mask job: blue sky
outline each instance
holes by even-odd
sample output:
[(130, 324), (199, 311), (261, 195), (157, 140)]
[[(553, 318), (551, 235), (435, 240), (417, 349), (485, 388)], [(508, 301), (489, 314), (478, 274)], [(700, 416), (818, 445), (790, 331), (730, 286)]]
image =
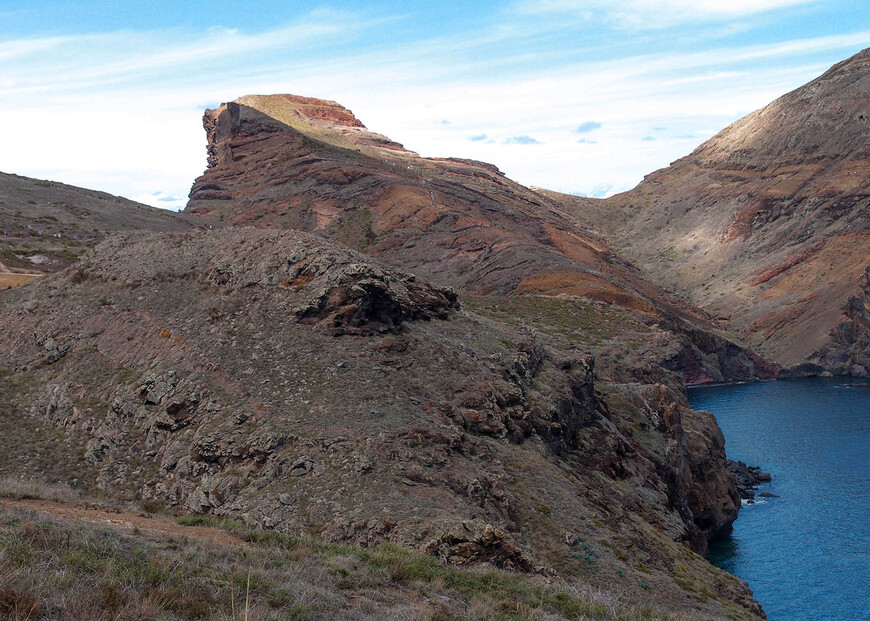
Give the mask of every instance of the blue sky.
[(729, 123), (820, 74), (831, 65), (870, 45), (870, 7), (861, 0), (517, 0), (506, 2), (327, 2), (323, 3), (196, 1), (156, 2), (5, 0), (0, 7), (0, 108), (4, 117), (0, 170), (96, 188), (168, 208), (182, 208), (192, 181), (205, 167), (205, 138), (200, 122), (203, 109), (246, 94), (287, 92), (336, 100), (350, 109), (369, 127), (426, 156), (468, 157), (492, 162), (521, 183), (600, 197), (633, 187), (646, 174), (686, 154)]

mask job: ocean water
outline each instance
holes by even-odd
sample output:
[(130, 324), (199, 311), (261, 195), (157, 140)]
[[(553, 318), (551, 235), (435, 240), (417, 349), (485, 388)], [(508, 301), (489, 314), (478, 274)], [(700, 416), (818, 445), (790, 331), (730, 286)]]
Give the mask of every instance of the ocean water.
[(727, 455), (772, 473), (773, 480), (758, 489), (777, 495), (742, 507), (732, 535), (712, 545), (710, 561), (746, 581), (772, 621), (870, 620), (870, 381), (847, 378), (818, 378), (692, 389), (688, 392), (692, 407), (713, 412), (725, 434)]

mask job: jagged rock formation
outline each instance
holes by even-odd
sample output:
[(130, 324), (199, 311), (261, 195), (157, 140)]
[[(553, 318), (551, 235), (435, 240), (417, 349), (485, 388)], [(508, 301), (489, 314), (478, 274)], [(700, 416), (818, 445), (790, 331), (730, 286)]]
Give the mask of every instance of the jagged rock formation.
[(838, 374), (866, 375), (870, 362), (870, 166), (870, 49), (838, 64), (818, 78), (735, 123), (669, 167), (650, 174), (636, 189), (598, 204), (589, 200), (562, 199), (662, 285), (685, 296), (715, 315), (723, 325), (765, 355), (794, 370), (787, 374), (817, 374), (825, 370)]
[(193, 186), (186, 211), (189, 215), (208, 217), (227, 224), (299, 229), (313, 232), (362, 250), (389, 264), (413, 272), (466, 293), (490, 295), (518, 294), (580, 297), (614, 304), (643, 314), (649, 324), (664, 325), (683, 346), (668, 368), (682, 370), (690, 383), (770, 377), (774, 371), (758, 357), (734, 345), (716, 329), (708, 316), (647, 282), (627, 263), (554, 201), (509, 180), (491, 165), (466, 160), (422, 158), (384, 137), (368, 131), (349, 111), (333, 102), (287, 95), (247, 96), (205, 112), (204, 123), (208, 138), (209, 167)]
[(755, 493), (759, 484), (772, 481), (769, 473), (762, 472), (760, 467), (754, 466), (750, 466), (741, 461), (728, 460), (728, 467), (734, 477), (741, 499), (748, 500), (753, 500), (755, 497)]
[(309, 234), (246, 227), (180, 235), (124, 236), (105, 241), (80, 265), (0, 296), (2, 372), (0, 433), (4, 434), (0, 474), (21, 473), (78, 482), (79, 487), (172, 510), (232, 517), (253, 525), (367, 545), (389, 540), (426, 551), (455, 564), (487, 563), (523, 571), (541, 571), (625, 591), (661, 607), (697, 616), (754, 618), (762, 612), (743, 583), (708, 564), (689, 548), (704, 551), (708, 537), (727, 531), (740, 501), (726, 464), (721, 433), (711, 415), (690, 411), (681, 392), (682, 379), (660, 365), (682, 347), (664, 327), (645, 325), (633, 311), (595, 301), (549, 297), (472, 297), (460, 307), (452, 293)]

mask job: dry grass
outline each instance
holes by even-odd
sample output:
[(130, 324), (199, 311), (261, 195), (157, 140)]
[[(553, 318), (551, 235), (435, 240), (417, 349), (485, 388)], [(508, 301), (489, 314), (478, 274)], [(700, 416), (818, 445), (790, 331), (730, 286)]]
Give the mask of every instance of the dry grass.
[(78, 491), (68, 485), (59, 483), (49, 483), (29, 478), (9, 476), (0, 476), (0, 497), (15, 499), (26, 499), (47, 500), (57, 502), (80, 502), (82, 499)]
[(0, 290), (7, 289), (27, 284), (44, 276), (43, 274), (27, 274), (5, 273), (0, 273)]
[(108, 529), (56, 521), (22, 510), (0, 510), (0, 618), (19, 620), (159, 620), (203, 619), (258, 621), (285, 619), (367, 619), (445, 621), (452, 619), (553, 621), (565, 619), (633, 620), (674, 618), (622, 597), (578, 586), (550, 586), (534, 577), (493, 570), (464, 570), (443, 566), (435, 559), (388, 544), (369, 549), (323, 543), (264, 531), (248, 531), (238, 524), (223, 521), (222, 526), (244, 535), (250, 545), (244, 549), (188, 539), (184, 534), (190, 527), (179, 525), (178, 537), (162, 537), (140, 533), (127, 536)]

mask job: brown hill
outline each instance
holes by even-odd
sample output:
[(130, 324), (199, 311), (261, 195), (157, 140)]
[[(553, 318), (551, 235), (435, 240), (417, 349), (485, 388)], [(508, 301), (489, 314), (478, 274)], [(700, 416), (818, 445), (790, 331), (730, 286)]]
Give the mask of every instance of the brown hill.
[(46, 274), (60, 270), (75, 262), (108, 235), (119, 231), (170, 232), (190, 231), (205, 224), (202, 220), (196, 221), (184, 215), (155, 208), (105, 193), (50, 181), (36, 179), (0, 172), (0, 290), (27, 283)]
[(870, 142), (870, 49), (838, 64), (818, 78), (735, 123), (669, 167), (650, 174), (636, 189), (598, 204), (570, 198), (563, 200), (658, 282), (716, 315), (730, 329), (759, 351), (788, 367), (805, 363), (800, 372), (819, 373), (823, 368), (838, 374), (865, 374), (870, 367)]
[[(637, 308), (653, 310), (654, 302), (647, 297), (667, 297), (621, 266), (608, 249), (554, 203), (505, 178), (495, 167), (480, 162), (422, 158), (380, 135), (369, 132), (349, 111), (332, 102), (286, 95), (244, 97), (206, 113), (205, 124), (209, 142), (209, 168), (194, 184), (186, 211), (191, 214), (216, 214), (229, 224), (301, 229), (320, 233), (406, 269), (435, 278), (458, 289), (481, 294), (577, 292), (609, 302), (618, 299)], [(687, 314), (693, 310), (675, 300), (667, 301)]]
[(742, 582), (712, 566), (688, 548), (704, 551), (707, 538), (728, 531), (740, 501), (725, 462), (722, 436), (712, 416), (687, 408), (679, 376), (660, 367), (680, 347), (668, 331), (642, 323), (631, 311), (599, 302), (541, 296), (473, 298), (461, 310), (453, 293), (304, 232), (243, 228), (186, 234), (118, 235), (104, 242), (80, 264), (31, 285), (0, 293), (2, 379), (0, 389), (1, 474), (74, 482), (80, 490), (171, 511), (232, 518), (256, 527), (369, 546), (388, 540), (460, 565), (487, 564), (581, 581), (647, 604), (650, 619), (672, 610), (696, 618), (755, 618), (761, 611)]
[(228, 225), (287, 228), (313, 232), (366, 252), (389, 264), (455, 288), (460, 292), (481, 295), (525, 294), (580, 297), (616, 305), (643, 314), (647, 323), (666, 326), (685, 344), (684, 355), (670, 366), (686, 370), (688, 381), (708, 381), (769, 376), (770, 370), (756, 357), (733, 346), (717, 330), (706, 314), (651, 284), (557, 202), (506, 178), (492, 165), (466, 160), (422, 158), (383, 136), (368, 131), (349, 111), (333, 102), (287, 95), (247, 96), (205, 112), (204, 123), (208, 138), (209, 167), (193, 186), (186, 212), (192, 216), (206, 216)]
[(0, 474), (74, 483), (85, 495), (100, 494), (163, 511), (231, 518), (256, 528), (369, 546), (389, 541), (422, 551), (449, 565), (487, 564), (619, 592), (633, 602), (646, 602), (650, 619), (671, 611), (694, 618), (756, 618), (763, 613), (744, 584), (699, 557), (710, 539), (729, 531), (741, 502), (725, 458), (724, 439), (712, 416), (688, 408), (684, 381), (734, 380), (770, 376), (768, 364), (727, 339), (707, 314), (652, 285), (557, 201), (512, 182), (486, 163), (423, 158), (366, 129), (350, 112), (333, 102), (290, 96), (246, 97), (206, 113), (210, 167), (194, 185), (185, 218), (218, 230), (110, 236), (78, 263), (37, 283), (0, 294), (5, 329), (0, 333), (0, 430), (8, 439), (0, 452)]

